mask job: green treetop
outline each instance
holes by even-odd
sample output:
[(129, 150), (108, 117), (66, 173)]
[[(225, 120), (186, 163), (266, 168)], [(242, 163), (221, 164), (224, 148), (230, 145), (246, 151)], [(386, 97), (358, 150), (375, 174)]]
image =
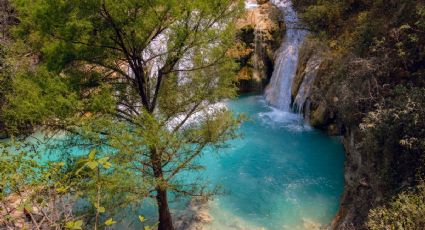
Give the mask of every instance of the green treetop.
[[(173, 229), (167, 195), (170, 191), (177, 195), (204, 196), (216, 192), (199, 181), (185, 181), (178, 177), (182, 171), (203, 169), (195, 163), (205, 148), (217, 149), (226, 145), (226, 140), (236, 137), (236, 127), (239, 120), (224, 108), (212, 105), (235, 95), (234, 74), (234, 63), (226, 54), (234, 39), (234, 20), (242, 9), (242, 2), (230, 0), (131, 0), (116, 1), (106, 0), (34, 0), (15, 0), (14, 4), (19, 15), (20, 25), (14, 32), (20, 43), (31, 47), (33, 53), (40, 57), (42, 68), (36, 72), (21, 74), (14, 79), (15, 90), (6, 96), (5, 121), (11, 127), (38, 125), (75, 134), (93, 146), (99, 145), (109, 147), (101, 154), (107, 155), (114, 166), (151, 185), (150, 195), (157, 200), (159, 219), (158, 229)], [(145, 192), (129, 190), (132, 195), (141, 193), (141, 198), (147, 197)], [(33, 112), (25, 111), (27, 106), (21, 106), (26, 104)], [(37, 114), (36, 118), (25, 114)]]

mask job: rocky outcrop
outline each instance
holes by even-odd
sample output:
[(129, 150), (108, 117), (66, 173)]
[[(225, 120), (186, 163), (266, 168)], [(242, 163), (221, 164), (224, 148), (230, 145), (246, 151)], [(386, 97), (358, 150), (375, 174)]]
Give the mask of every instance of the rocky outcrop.
[(374, 105), (363, 103), (362, 98), (366, 98), (371, 92), (369, 90), (373, 89), (374, 80), (368, 77), (373, 72), (374, 60), (370, 60), (358, 59), (352, 56), (337, 56), (329, 52), (325, 45), (318, 41), (308, 38), (305, 42), (300, 50), (300, 56), (298, 64), (297, 73), (293, 83), (292, 92), (292, 98), (295, 104), (296, 98), (300, 93), (302, 83), (311, 75), (315, 75), (314, 80), (309, 87), (308, 101), (310, 104), (308, 117), (311, 125), (315, 127), (326, 131), (332, 135), (343, 135), (346, 131), (347, 127), (355, 127), (359, 125), (364, 115)]
[(329, 56), (327, 47), (320, 42), (311, 38), (307, 38), (300, 49), (297, 70), (292, 84), (291, 95), (294, 110), (303, 114), (312, 126), (326, 131), (331, 135), (340, 135), (342, 131), (342, 126), (336, 116), (336, 110), (335, 108), (339, 100), (335, 93), (334, 87), (338, 87), (331, 81), (327, 82), (328, 81), (326, 73), (327, 66), (330, 62), (331, 58)]
[[(368, 142), (361, 125), (366, 114), (374, 110), (378, 95), (385, 98), (382, 94), (386, 92), (385, 85), (379, 84), (376, 76), (384, 76), (379, 60), (360, 58), (352, 55), (327, 52), (321, 52), (322, 60), (317, 72), (309, 99), (311, 107), (310, 113), (306, 114), (313, 126), (324, 130), (333, 135), (343, 135), (343, 144), (346, 152), (345, 175), (345, 187), (339, 210), (333, 222), (333, 229), (367, 229), (366, 223), (370, 209), (384, 203), (393, 196), (407, 187), (414, 185), (415, 171), (415, 155), (411, 153), (403, 155), (400, 150), (385, 148), (385, 144), (395, 140), (387, 140), (386, 133), (382, 134), (383, 138), (382, 143)], [(310, 45), (306, 44), (300, 51), (300, 57), (297, 75), (292, 92), (293, 97), (298, 94), (300, 82), (304, 81), (309, 71), (308, 66), (309, 61), (314, 60), (318, 50), (323, 50), (320, 44)], [(388, 138), (392, 138), (388, 133)], [(374, 144), (378, 146), (369, 146)]]
[[(317, 42), (310, 39), (306, 39), (300, 48), (298, 64), (296, 74), (293, 81), (291, 90), (292, 106), (296, 111), (302, 113), (306, 113), (306, 117), (310, 117), (311, 100), (310, 98), (314, 89), (316, 78), (326, 49)], [(315, 123), (314, 119), (312, 123)]]
[(342, 196), (339, 210), (332, 224), (333, 229), (365, 229), (364, 223), (367, 218), (368, 212), (375, 200), (383, 199), (382, 192), (380, 195), (379, 182), (378, 177), (373, 176), (374, 173), (379, 174), (377, 170), (372, 170), (371, 166), (375, 164), (380, 160), (366, 155), (358, 148), (361, 139), (359, 131), (357, 128), (353, 127), (353, 129), (348, 129), (343, 139), (343, 142), (346, 153), (346, 161), (344, 179), (345, 177), (345, 186), (343, 196)]
[(249, 1), (249, 4), (253, 6), (248, 8), (242, 17), (238, 20), (236, 24), (238, 31), (238, 40), (234, 48), (229, 52), (232, 57), (235, 58), (239, 65), (239, 69), (237, 79), (239, 86), (240, 92), (261, 92), (268, 82), (273, 71), (275, 51), (280, 47), (284, 34), (284, 26), (282, 12), (274, 5), (267, 0), (258, 0), (257, 2)]

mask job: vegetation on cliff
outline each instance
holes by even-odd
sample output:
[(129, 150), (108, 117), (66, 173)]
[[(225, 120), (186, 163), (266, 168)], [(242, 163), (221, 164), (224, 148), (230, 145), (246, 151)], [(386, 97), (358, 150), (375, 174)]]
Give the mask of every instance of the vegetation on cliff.
[[(338, 131), (346, 136), (347, 161), (346, 174), (346, 191), (335, 227), (361, 229), (366, 228), (367, 213), (373, 207), (387, 204), (398, 193), (416, 186), (422, 181), (425, 170), (424, 128), (425, 112), (423, 103), (425, 99), (425, 84), (423, 76), (425, 72), (425, 3), (421, 1), (345, 1), (323, 0), (319, 1), (295, 0), (295, 4), (302, 13), (302, 17), (307, 26), (312, 32), (314, 38), (329, 48), (320, 67), (312, 96), (312, 108), (311, 119), (315, 126), (323, 128), (338, 126)], [(392, 224), (387, 217), (396, 215), (392, 207), (381, 215), (387, 214), (385, 226), (396, 226), (396, 219)], [(411, 219), (420, 218), (415, 213), (411, 213)], [(413, 196), (418, 189), (413, 189), (409, 196)], [(412, 229), (421, 229), (420, 224)]]
[(425, 229), (425, 185), (421, 183), (416, 189), (402, 192), (398, 195), (390, 202), (384, 206), (376, 208), (370, 211), (369, 216), (368, 224), (369, 228), (373, 230), (390, 229)]

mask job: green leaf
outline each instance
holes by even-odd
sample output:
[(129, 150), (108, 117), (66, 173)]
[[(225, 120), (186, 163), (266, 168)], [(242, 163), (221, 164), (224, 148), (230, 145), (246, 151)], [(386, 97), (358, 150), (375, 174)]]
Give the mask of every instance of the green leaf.
[(74, 225), (74, 222), (70, 221), (68, 222), (66, 222), (65, 227), (67, 229), (73, 229)]
[(92, 152), (91, 150), (88, 157), (89, 161), (93, 161), (95, 157), (96, 153), (96, 150), (92, 150)]
[(100, 213), (104, 213), (105, 212), (105, 208), (101, 206), (97, 207), (98, 212)]
[(72, 221), (66, 222), (65, 227), (67, 229), (77, 230), (81, 230), (82, 228), (83, 221), (81, 220), (77, 221)]
[(141, 215), (139, 215), (138, 219), (139, 217), (139, 219), (142, 223), (146, 221), (145, 216)]
[(109, 219), (106, 221), (105, 220), (105, 225), (109, 226), (114, 224), (117, 222), (112, 220), (114, 219), (111, 218)]
[(98, 162), (94, 161), (89, 161), (91, 162), (87, 162), (86, 164), (89, 168), (93, 170), (94, 169), (98, 166)]
[(104, 157), (99, 159), (98, 160), (99, 165), (100, 164), (104, 164), (107, 163), (108, 159), (109, 161), (109, 157)]
[(408, 24), (405, 24), (399, 27), (399, 28), (403, 30), (406, 30), (411, 28), (412, 27)]
[(67, 192), (67, 188), (63, 187), (60, 187), (55, 190), (59, 193), (63, 193)]
[(82, 227), (83, 221), (81, 220), (77, 220), (79, 221), (75, 221), (74, 224), (75, 229), (82, 229)]
[(103, 167), (106, 169), (108, 169), (112, 166), (111, 163), (107, 162), (103, 164)]

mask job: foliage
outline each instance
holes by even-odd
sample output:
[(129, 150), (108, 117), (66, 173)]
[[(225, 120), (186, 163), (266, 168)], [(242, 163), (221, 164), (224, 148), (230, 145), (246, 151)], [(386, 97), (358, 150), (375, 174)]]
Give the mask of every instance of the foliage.
[(13, 8), (8, 0), (0, 0), (0, 44), (8, 41), (9, 39), (9, 27), (17, 23), (16, 18), (15, 12)]
[[(82, 191), (81, 188), (82, 183), (81, 178), (74, 177), (72, 171), (62, 162), (42, 164), (39, 154), (34, 151), (27, 151), (32, 148), (30, 144), (21, 144), (17, 143), (12, 146), (6, 145), (2, 145), (0, 154), (0, 192), (1, 214), (0, 222), (2, 227), (23, 228), (27, 226), (31, 226), (35, 229), (46, 228), (50, 226), (63, 227), (67, 222), (78, 221), (78, 216), (73, 211), (73, 203), (77, 197), (76, 193)], [(24, 220), (29, 217), (29, 224)]]
[(402, 183), (406, 178), (410, 178), (409, 184), (415, 183), (421, 179), (425, 173), (424, 163), (425, 161), (425, 106), (425, 89), (412, 87), (408, 88), (400, 85), (394, 91), (394, 96), (377, 105), (376, 109), (368, 113), (362, 124), (360, 126), (364, 134), (364, 139), (362, 144), (364, 149), (372, 153), (381, 155), (383, 162), (390, 162), (389, 165), (384, 166), (380, 169), (385, 171), (389, 177), (390, 185), (397, 185)]
[(425, 185), (422, 183), (412, 190), (406, 191), (399, 194), (390, 202), (384, 206), (375, 208), (370, 211), (369, 215), (369, 219), (367, 224), (370, 230), (374, 230), (389, 229), (393, 230), (398, 229), (425, 229)]
[[(42, 129), (50, 131), (64, 131), (66, 136), (75, 140), (74, 146), (79, 146), (80, 150), (97, 149), (100, 159), (105, 159), (113, 165), (113, 169), (105, 169), (105, 173), (115, 173), (109, 179), (135, 178), (133, 189), (129, 186), (116, 186), (111, 182), (105, 185), (95, 178), (86, 184), (98, 190), (108, 188), (109, 192), (101, 195), (113, 197), (116, 188), (119, 194), (125, 194), (122, 204), (130, 205), (149, 197), (155, 197), (159, 213), (159, 229), (172, 229), (167, 194), (170, 191), (177, 195), (192, 196), (213, 195), (217, 190), (199, 181), (191, 182), (180, 180), (181, 172), (202, 170), (202, 166), (196, 164), (197, 160), (207, 149), (216, 150), (226, 146), (226, 140), (237, 137), (236, 129), (240, 119), (224, 108), (215, 106), (220, 102), (235, 95), (234, 73), (235, 63), (226, 55), (234, 40), (234, 19), (242, 8), (242, 2), (229, 0), (173, 1), (155, 0), (137, 1), (131, 0), (119, 1), (99, 0), (77, 1), (14, 0), (12, 4), (16, 7), (21, 24), (13, 30), (17, 45), (21, 45), (40, 58), (39, 68), (26, 69), (17, 73), (12, 82), (12, 89), (7, 92), (3, 112), (8, 129), (15, 134), (23, 133), (21, 127)], [(97, 215), (104, 212), (104, 205), (96, 202), (97, 194), (90, 193), (89, 200), (96, 205)], [(106, 167), (103, 163), (93, 159), (85, 164), (91, 171), (97, 167)], [(112, 224), (115, 220), (109, 219), (104, 224)], [(68, 225), (79, 227), (79, 222)]]
[(423, 31), (424, 18), (423, 15), (424, 2), (420, 1), (383, 1), (379, 0), (369, 1), (344, 1), (326, 0), (314, 1), (296, 0), (295, 4), (302, 9), (302, 17), (310, 29), (317, 34), (319, 34), (331, 43), (338, 44), (338, 48), (355, 53), (362, 56), (379, 55), (375, 52), (378, 46), (381, 51), (384, 49), (385, 53), (378, 53), (384, 59), (394, 49), (394, 54), (405, 61), (409, 61), (415, 65), (423, 62), (423, 46), (425, 37)]
[(46, 118), (65, 119), (75, 113), (78, 106), (78, 102), (75, 94), (71, 92), (67, 85), (54, 75), (43, 69), (39, 69), (38, 73), (19, 73), (10, 80), (11, 85), (11, 89), (5, 93), (5, 99), (6, 103), (3, 108), (3, 120), (11, 132), (16, 132), (18, 128), (33, 127), (41, 125)]
[(4, 129), (4, 122), (2, 117), (3, 117), (1, 110), (1, 108), (3, 108), (5, 102), (4, 98), (6, 93), (10, 86), (10, 82), (9, 67), (6, 63), (5, 58), (6, 60), (6, 53), (5, 49), (6, 49), (4, 45), (0, 44), (0, 136)]
[[(348, 170), (354, 174), (348, 182), (347, 194), (352, 194), (343, 201), (349, 204), (347, 214), (341, 220), (341, 225), (354, 225), (354, 228), (363, 228), (368, 211), (371, 207), (382, 205), (391, 210), (391, 204), (385, 205), (389, 199), (407, 188), (416, 186), (423, 178), (424, 173), (425, 145), (424, 120), (425, 82), (423, 77), (425, 72), (424, 60), (425, 42), (425, 1), (401, 0), (384, 1), (380, 0), (293, 0), (295, 5), (314, 38), (319, 39), (330, 48), (325, 54), (315, 84), (317, 88), (312, 96), (312, 115), (318, 114), (325, 118), (319, 126), (325, 127), (330, 124), (338, 124), (341, 132), (346, 135), (350, 150)], [(400, 229), (389, 222), (382, 225), (375, 225), (376, 229)], [(394, 223), (404, 217), (409, 220), (406, 216), (395, 217), (395, 213), (388, 216), (387, 222), (394, 216)], [(379, 224), (379, 215), (375, 213), (374, 220)], [(362, 187), (352, 186), (358, 182)], [(416, 218), (414, 212), (412, 218)]]
[[(123, 195), (122, 189), (137, 187), (137, 181), (128, 178), (124, 181), (121, 174), (116, 171), (120, 171), (110, 163), (108, 157), (99, 157), (94, 149), (88, 155), (81, 157), (68, 158), (68, 162), (48, 162), (40, 151), (36, 150), (37, 146), (30, 142), (19, 143), (2, 145), (0, 155), (0, 226), (17, 228), (46, 229), (50, 228), (61, 229), (97, 229), (118, 223), (111, 218), (116, 212), (118, 207), (125, 208), (121, 203), (130, 197)], [(138, 187), (140, 193), (142, 188)]]

